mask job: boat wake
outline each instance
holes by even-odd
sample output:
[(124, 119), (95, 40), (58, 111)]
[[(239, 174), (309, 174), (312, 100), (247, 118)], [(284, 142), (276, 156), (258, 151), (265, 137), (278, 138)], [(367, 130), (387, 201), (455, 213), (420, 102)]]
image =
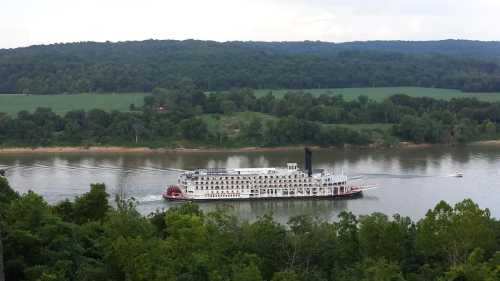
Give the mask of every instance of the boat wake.
[(423, 178), (436, 177), (432, 175), (428, 175), (408, 174), (400, 174), (382, 173), (366, 173), (359, 175), (362, 176), (365, 178), (387, 178), (406, 179), (419, 178)]
[(149, 194), (151, 195), (148, 195), (140, 197), (133, 197), (140, 203), (145, 203), (161, 201), (163, 200), (161, 195)]

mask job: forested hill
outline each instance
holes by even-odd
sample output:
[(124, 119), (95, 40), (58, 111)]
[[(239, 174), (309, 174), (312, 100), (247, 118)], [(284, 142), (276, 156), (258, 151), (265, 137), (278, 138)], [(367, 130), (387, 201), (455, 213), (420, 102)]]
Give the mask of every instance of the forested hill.
[(383, 41), (343, 43), (339, 44), (320, 42), (229, 42), (199, 41), (149, 40), (129, 42), (109, 43), (82, 42), (0, 50), (0, 93), (14, 93), (51, 94), (85, 92), (118, 92), (151, 91), (154, 87), (173, 88), (185, 79), (191, 79), (201, 90), (224, 90), (236, 87), (263, 88), (318, 88), (392, 86), (417, 86), (451, 88), (467, 91), (500, 91), (500, 43), (469, 41), (404, 42), (400, 41), (388, 42)]
[(395, 52), (414, 54), (437, 53), (435, 54), (456, 55), (489, 58), (500, 58), (500, 41), (484, 41), (462, 40), (450, 40), (428, 41), (359, 41), (339, 43), (315, 41), (291, 42), (230, 42), (230, 44), (256, 48), (262, 48), (293, 53), (333, 53), (345, 50), (372, 51)]

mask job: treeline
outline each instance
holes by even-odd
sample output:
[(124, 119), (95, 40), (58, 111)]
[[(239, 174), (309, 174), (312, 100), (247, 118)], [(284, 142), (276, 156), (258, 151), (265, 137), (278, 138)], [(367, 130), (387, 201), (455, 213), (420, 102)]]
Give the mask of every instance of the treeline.
[[(476, 140), (496, 138), (500, 119), (500, 103), (483, 102), (473, 98), (459, 98), (448, 101), (429, 98), (415, 98), (403, 95), (395, 95), (381, 102), (375, 102), (363, 96), (348, 102), (340, 96), (332, 94), (317, 96), (306, 93), (287, 93), (281, 98), (271, 94), (256, 96), (252, 90), (245, 89), (206, 94), (198, 90), (190, 83), (185, 83), (181, 89), (171, 90), (156, 88), (151, 96), (145, 97), (144, 106), (139, 108), (132, 104), (130, 112), (108, 112), (96, 109), (89, 111), (71, 111), (62, 116), (56, 114), (47, 108), (40, 108), (32, 113), (21, 111), (15, 118), (0, 114), (0, 144), (4, 146), (100, 145), (183, 146), (187, 145), (228, 147), (249, 146), (272, 146), (310, 144), (326, 146), (341, 146), (345, 144), (365, 145), (369, 144), (394, 145), (401, 141), (454, 144)], [(363, 129), (357, 124), (375, 124), (369, 129)], [(244, 113), (250, 113), (248, 118), (237, 117)], [(229, 118), (237, 119), (233, 123), (227, 124)]]
[[(358, 144), (366, 144), (379, 141), (392, 141), (396, 138), (406, 141), (436, 143), (462, 143), (483, 138), (491, 138), (496, 136), (498, 122), (500, 122), (500, 103), (483, 102), (473, 98), (454, 98), (448, 101), (424, 97), (412, 97), (405, 95), (394, 95), (380, 102), (374, 101), (365, 96), (359, 96), (356, 100), (347, 101), (340, 95), (329, 93), (316, 96), (306, 92), (288, 92), (281, 97), (275, 96), (272, 92), (257, 97), (251, 89), (243, 89), (212, 93), (207, 96), (191, 87), (190, 90), (168, 90), (157, 88), (153, 91), (153, 95), (145, 99), (144, 107), (147, 112), (159, 107), (168, 109), (170, 114), (186, 116), (201, 114), (219, 114), (223, 116), (246, 111), (264, 113), (277, 118), (278, 122), (274, 122), (257, 117), (242, 124), (240, 128), (240, 136), (257, 144), (271, 145), (286, 144), (309, 143), (324, 145), (340, 145), (345, 143)], [(348, 126), (358, 124), (394, 124), (392, 130), (354, 130)], [(346, 126), (334, 126), (341, 123)]]
[[(137, 42), (105, 43), (88, 42), (29, 47), (0, 51), (0, 93), (53, 94), (91, 92), (150, 92), (154, 87), (173, 88), (180, 81), (186, 78), (193, 80), (197, 88), (207, 91), (246, 87), (258, 89), (292, 89), (389, 86), (415, 86), (449, 88), (467, 91), (500, 91), (500, 66), (497, 58), (470, 56), (440, 54), (432, 51), (421, 53), (410, 53), (394, 52), (405, 48), (401, 46), (372, 51), (369, 46), (374, 45), (373, 49), (381, 49), (377, 42), (333, 45), (331, 52), (329, 43), (315, 42), (291, 43), (233, 42), (221, 43), (210, 41), (162, 41), (150, 40)], [(441, 43), (446, 54), (446, 43)], [(478, 43), (468, 42), (472, 47)], [(467, 48), (477, 51), (482, 48)], [(417, 49), (426, 47), (417, 45)]]
[(167, 114), (159, 114), (151, 112), (122, 112), (114, 111), (110, 113), (97, 109), (89, 111), (71, 111), (61, 117), (47, 108), (38, 108), (33, 114), (25, 111), (20, 112), (16, 118), (5, 116), (0, 116), (0, 145), (6, 147), (33, 146), (76, 146), (109, 145), (164, 147), (238, 147), (251, 145), (264, 146), (272, 146), (310, 143), (328, 146), (340, 146), (348, 143), (362, 145), (371, 143), (370, 134), (347, 128), (339, 127), (325, 127), (317, 123), (290, 117), (283, 117), (265, 121), (260, 118), (238, 122), (235, 128), (224, 128), (223, 120), (217, 121), (217, 127), (210, 129), (206, 121), (198, 116), (181, 118)]
[(277, 51), (293, 53), (313, 53), (332, 54), (343, 50), (376, 51), (417, 54), (433, 54), (456, 55), (474, 57), (491, 58), (496, 59), (500, 58), (500, 41), (482, 41), (446, 39), (448, 40), (426, 41), (381, 40), (369, 41), (360, 41), (337, 43), (317, 41), (289, 42), (237, 42), (239, 41), (227, 43), (232, 45), (243, 46), (251, 48), (277, 50)]
[(392, 218), (380, 213), (355, 217), (352, 213), (342, 212), (336, 222), (328, 222), (306, 216), (292, 217), (286, 225), (275, 222), (269, 214), (252, 222), (242, 221), (232, 215), (229, 209), (206, 213), (190, 202), (162, 211), (156, 211), (145, 218), (136, 211), (134, 201), (117, 198), (115, 208), (111, 208), (104, 184), (91, 185), (91, 190), (72, 201), (67, 200), (53, 205), (47, 204), (42, 197), (32, 192), (20, 195), (11, 190), (5, 178), (0, 178), (0, 262), (3, 251), (3, 268), (6, 280), (33, 281), (43, 280), (72, 281), (139, 281), (170, 280), (186, 281), (223, 280), (246, 281), (389, 281), (495, 281), (500, 280), (500, 221), (491, 217), (488, 209), (482, 209), (469, 199), (451, 206), (442, 201), (416, 222), (396, 214)]

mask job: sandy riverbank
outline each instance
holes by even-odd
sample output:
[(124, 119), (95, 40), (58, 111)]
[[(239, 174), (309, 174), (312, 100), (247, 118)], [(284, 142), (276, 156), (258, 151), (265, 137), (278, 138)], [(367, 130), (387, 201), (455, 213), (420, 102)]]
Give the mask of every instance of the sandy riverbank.
[[(92, 146), (90, 147), (34, 147), (0, 148), (0, 154), (31, 154), (44, 153), (48, 154), (55, 153), (200, 153), (223, 152), (258, 152), (279, 151), (300, 150), (304, 148), (304, 146), (277, 147), (256, 147), (230, 148), (160, 148), (136, 147), (103, 146)], [(320, 147), (312, 146), (313, 150)]]
[[(95, 146), (85, 147), (81, 146), (71, 147), (26, 147), (0, 148), (0, 154), (47, 154), (70, 153), (103, 153), (116, 154), (125, 153), (141, 153), (145, 154), (150, 153), (206, 153), (229, 152), (275, 152), (295, 150), (302, 150), (304, 145), (299, 146), (265, 147), (220, 148), (159, 148), (137, 147), (105, 146)], [(397, 146), (390, 148), (379, 145), (358, 146), (350, 145), (345, 145), (344, 149), (389, 149), (422, 148), (427, 148), (435, 146), (444, 146), (439, 144), (435, 145), (426, 143), (418, 144), (407, 142), (402, 142)], [(469, 145), (500, 145), (500, 140), (496, 140), (492, 141), (486, 141), (474, 142)], [(320, 149), (320, 146), (308, 146), (313, 149)], [(329, 149), (340, 149), (332, 147)]]
[(490, 146), (496, 146), (500, 145), (500, 140), (489, 140), (485, 141), (482, 141), (472, 142), (467, 145), (473, 145)]

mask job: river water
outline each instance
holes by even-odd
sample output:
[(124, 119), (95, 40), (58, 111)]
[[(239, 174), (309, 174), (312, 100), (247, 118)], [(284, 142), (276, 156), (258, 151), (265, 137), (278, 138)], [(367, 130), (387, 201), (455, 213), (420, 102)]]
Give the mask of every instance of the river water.
[[(349, 200), (297, 200), (234, 202), (216, 202), (200, 203), (202, 209), (208, 211), (227, 205), (239, 218), (251, 220), (271, 212), (277, 221), (286, 222), (292, 215), (307, 214), (333, 221), (342, 210), (350, 211), (356, 214), (367, 214), (378, 211), (390, 215), (397, 213), (416, 219), (420, 218), (441, 200), (454, 203), (470, 197), (483, 208), (489, 208), (493, 217), (500, 218), (500, 146), (470, 146), (459, 147), (408, 148), (397, 150), (315, 150), (313, 154), (313, 168), (332, 169), (338, 173), (343, 172), (353, 177), (362, 177), (357, 183), (378, 185), (377, 189), (366, 191), (362, 198)], [(136, 154), (18, 154), (0, 155), (0, 167), (8, 167), (7, 176), (14, 189), (20, 192), (32, 190), (42, 195), (50, 204), (88, 192), (90, 183), (105, 183), (112, 200), (117, 192), (133, 197), (138, 201), (138, 210), (145, 214), (180, 203), (164, 202), (160, 195), (166, 186), (175, 182), (179, 173), (170, 169), (193, 169), (203, 167), (265, 167), (284, 166), (288, 162), (296, 162), (303, 166), (303, 153), (300, 149), (284, 152), (236, 152)], [(465, 173), (463, 178), (453, 177), (456, 172)]]

